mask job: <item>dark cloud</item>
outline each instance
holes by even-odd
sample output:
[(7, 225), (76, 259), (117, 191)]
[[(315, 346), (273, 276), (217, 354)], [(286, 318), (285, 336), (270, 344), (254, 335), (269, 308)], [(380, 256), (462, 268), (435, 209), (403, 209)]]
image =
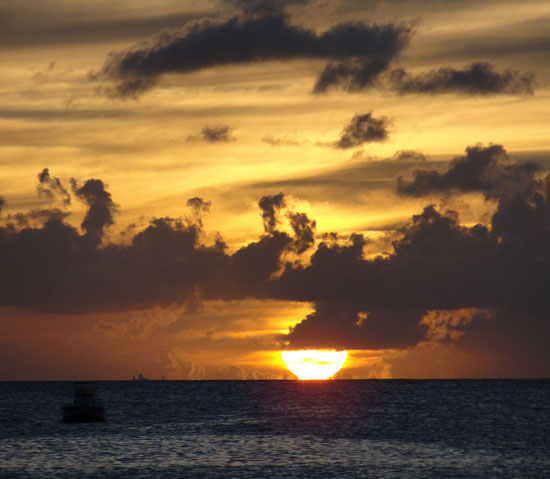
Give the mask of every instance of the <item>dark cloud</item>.
[[(524, 333), (529, 324), (526, 318), (533, 318), (539, 332), (548, 330), (550, 311), (550, 179), (539, 180), (531, 175), (529, 184), (524, 176), (507, 173), (494, 175), (488, 192), (501, 194), (489, 228), (480, 224), (468, 227), (461, 224), (457, 213), (450, 211), (441, 214), (434, 206), (428, 206), (400, 230), (400, 237), (393, 242), (393, 251), (390, 255), (367, 260), (363, 257), (364, 239), (355, 235), (347, 245), (335, 240), (321, 242), (312, 256), (310, 266), (286, 266), (282, 275), (271, 283), (271, 294), (276, 297), (316, 303), (316, 311), (295, 326), (282, 341), (289, 348), (310, 348), (332, 347), (346, 349), (406, 348), (429, 338), (426, 322), (420, 320), (427, 311), (446, 311), (450, 314), (461, 308), (475, 308), (493, 311), (482, 328), (493, 332), (505, 327), (508, 335), (524, 338), (525, 344), (516, 350), (515, 357), (522, 361), (521, 354), (532, 355), (529, 344), (534, 348), (534, 335)], [(468, 322), (459, 322), (457, 347), (467, 348), (480, 325), (481, 313)], [(496, 145), (485, 149), (478, 146), (468, 149), (472, 154), (504, 154), (504, 150)], [(546, 352), (542, 362), (548, 364), (550, 358)], [(477, 169), (477, 175), (483, 177), (484, 169)], [(505, 348), (502, 341), (496, 347)]]
[(199, 197), (192, 197), (187, 202), (187, 206), (191, 208), (193, 213), (194, 220), (198, 225), (202, 227), (202, 219), (205, 214), (209, 213), (212, 205), (211, 201), (206, 201)]
[[(410, 29), (403, 25), (367, 25), (360, 22), (341, 24), (321, 34), (290, 23), (287, 15), (267, 14), (269, 15), (233, 17), (223, 23), (201, 22), (181, 32), (162, 35), (152, 43), (123, 52), (111, 53), (102, 70), (102, 75), (116, 82), (116, 93), (121, 96), (137, 96), (152, 88), (164, 73), (184, 73), (217, 66), (271, 60), (284, 60), (301, 58), (326, 59), (331, 61), (317, 83), (314, 91), (321, 92), (331, 87), (343, 87), (349, 90), (358, 90), (369, 86), (372, 82), (404, 48), (410, 36)], [(336, 75), (332, 72), (344, 69)]]
[(313, 246), (315, 239), (316, 220), (312, 220), (304, 213), (296, 213), (290, 212), (288, 216), (290, 223), (295, 235), (294, 246), (297, 253), (301, 254)]
[(414, 93), (430, 94), (451, 93), (459, 93), (471, 95), (510, 94), (532, 94), (534, 87), (534, 76), (530, 73), (511, 70), (505, 70), (498, 73), (491, 64), (486, 62), (475, 62), (461, 70), (451, 67), (447, 67), (416, 75), (408, 73), (402, 69), (398, 69), (391, 72), (390, 79), (391, 88), (401, 94)]
[(380, 74), (388, 69), (390, 62), (392, 58), (380, 56), (377, 58), (366, 60), (347, 60), (340, 62), (333, 62), (328, 64), (320, 75), (314, 87), (314, 93), (318, 94), (325, 93), (332, 88), (340, 88), (349, 92), (357, 92), (373, 86), (374, 82)]
[(50, 209), (33, 209), (25, 213), (18, 213), (10, 214), (6, 217), (8, 228), (17, 230), (22, 228), (36, 226), (42, 226), (49, 221), (61, 221), (70, 216), (70, 212), (63, 211), (57, 208)]
[(265, 231), (268, 233), (273, 232), (279, 222), (277, 215), (279, 210), (286, 206), (284, 194), (282, 192), (275, 195), (267, 195), (260, 198), (259, 202), (259, 206), (262, 211), (262, 217)]
[(269, 278), (280, 269), (282, 264), (281, 255), (292, 243), (292, 239), (285, 233), (274, 230), (269, 234), (265, 234), (257, 242), (252, 242), (238, 250), (232, 257), (229, 277), (235, 280), (226, 286), (226, 293), (229, 297), (242, 298), (250, 297), (251, 291), (253, 296), (260, 297), (265, 297)]
[(37, 185), (38, 196), (46, 199), (49, 201), (53, 201), (58, 197), (65, 205), (69, 205), (71, 200), (70, 194), (64, 187), (59, 179), (50, 175), (48, 168), (44, 168), (38, 175), (39, 184)]
[(488, 198), (498, 198), (507, 196), (522, 195), (528, 194), (535, 185), (534, 178), (535, 173), (541, 169), (540, 165), (532, 161), (528, 161), (518, 164), (512, 162), (504, 148), (500, 145), (493, 145), (486, 147), (478, 146), (466, 148), (466, 156), (454, 158), (446, 172), (441, 173), (434, 169), (417, 169), (413, 171), (413, 181), (407, 181), (400, 177), (398, 181), (398, 193), (403, 195), (419, 197), (432, 194), (459, 192), (481, 192)]
[(6, 203), (5, 198), (1, 196), (0, 197), (0, 214), (2, 213), (2, 209), (3, 209)]
[(94, 242), (100, 242), (104, 233), (104, 228), (110, 226), (114, 223), (113, 216), (117, 209), (117, 205), (112, 201), (111, 194), (106, 190), (102, 181), (98, 179), (89, 179), (80, 187), (75, 179), (71, 180), (74, 194), (79, 198), (88, 204), (89, 208), (81, 225), (87, 236)]
[(282, 339), (296, 349), (312, 347), (334, 349), (384, 349), (395, 348), (404, 349), (414, 346), (425, 338), (427, 329), (425, 325), (420, 324), (424, 311), (406, 310), (388, 310), (365, 313), (355, 310), (348, 304), (322, 302), (317, 304), (314, 312), (290, 329), (289, 334)]
[(209, 126), (204, 127), (201, 132), (202, 138), (204, 141), (212, 143), (223, 142), (228, 142), (234, 139), (231, 135), (232, 127), (226, 126), (207, 127)]
[(190, 198), (187, 202), (187, 205), (193, 210), (195, 214), (200, 215), (204, 214), (209, 212), (212, 204), (211, 201), (206, 201), (199, 197)]
[[(205, 245), (200, 225), (194, 219), (156, 218), (125, 245), (90, 241), (90, 233), (99, 236), (112, 219), (112, 201), (100, 180), (89, 180), (74, 191), (88, 203), (89, 226), (83, 227), (85, 235), (58, 219), (48, 219), (42, 227), (0, 228), (0, 305), (52, 311), (110, 311), (146, 308), (154, 305), (195, 304), (198, 298), (215, 300), (266, 299), (313, 303), (316, 309), (281, 339), (286, 348), (406, 349), (428, 340), (451, 341), (457, 348), (481, 350), (485, 340), (495, 352), (506, 350), (505, 337), (519, 337), (514, 358), (543, 354), (538, 364), (548, 364), (548, 353), (539, 338), (547, 332), (550, 309), (550, 180), (513, 174), (490, 161), (495, 172), (489, 187), (481, 187), (497, 203), (490, 225), (464, 225), (455, 211), (439, 211), (430, 204), (397, 231), (389, 254), (373, 258), (363, 255), (369, 240), (356, 233), (346, 239), (333, 235), (317, 235), (322, 241), (315, 243), (315, 223), (303, 213), (287, 212), (293, 235), (278, 230), (278, 217), (285, 206), (284, 194), (261, 197), (259, 204), (266, 233), (231, 254), (221, 241)], [(465, 307), (479, 311), (466, 319), (448, 320), (446, 333), (434, 340), (434, 323), (427, 320), (438, 311), (452, 317)], [(503, 159), (504, 149), (495, 145), (487, 148), (473, 147), (456, 163), (472, 161), (475, 156)], [(309, 262), (292, 261), (289, 252), (303, 253), (312, 248)], [(189, 206), (203, 211), (206, 201), (194, 197)], [(474, 169), (469, 175), (484, 177), (487, 169)], [(484, 341), (476, 344), (477, 334)]]
[(384, 141), (389, 137), (388, 128), (389, 121), (387, 117), (376, 118), (372, 116), (372, 112), (361, 114), (356, 114), (352, 119), (349, 124), (344, 127), (341, 133), (339, 141), (335, 144), (338, 149), (345, 149), (357, 147), (368, 142), (375, 142)]

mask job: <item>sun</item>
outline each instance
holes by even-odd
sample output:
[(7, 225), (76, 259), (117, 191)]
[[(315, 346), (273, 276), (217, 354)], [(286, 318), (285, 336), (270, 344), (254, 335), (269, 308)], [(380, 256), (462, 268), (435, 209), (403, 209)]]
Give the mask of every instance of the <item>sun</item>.
[(327, 379), (331, 377), (339, 371), (345, 362), (347, 357), (347, 351), (319, 350), (301, 350), (297, 351), (282, 351), (282, 359), (287, 368), (301, 380), (320, 379)]

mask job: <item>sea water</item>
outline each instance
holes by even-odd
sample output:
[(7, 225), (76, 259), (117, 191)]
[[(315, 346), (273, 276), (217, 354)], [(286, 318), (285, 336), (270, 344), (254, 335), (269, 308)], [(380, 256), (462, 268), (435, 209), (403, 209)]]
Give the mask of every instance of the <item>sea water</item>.
[(62, 423), (61, 405), (72, 400), (72, 382), (0, 382), (0, 478), (79, 477), (116, 478), (120, 477), (267, 478), (550, 478), (550, 380), (335, 380), (331, 381), (141, 381), (97, 382), (98, 395), (107, 402), (107, 420), (103, 423)]

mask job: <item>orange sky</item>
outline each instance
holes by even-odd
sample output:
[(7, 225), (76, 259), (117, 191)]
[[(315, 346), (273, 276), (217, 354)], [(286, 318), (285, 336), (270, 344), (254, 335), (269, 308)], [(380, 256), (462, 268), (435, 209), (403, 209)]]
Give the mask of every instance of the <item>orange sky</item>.
[[(550, 168), (549, 3), (544, 1), (413, 1), (303, 0), (266, 2), (257, 0), (102, 1), (0, 1), (0, 17), (8, 21), (0, 33), (0, 213), (0, 333), (0, 379), (128, 379), (135, 375), (180, 379), (292, 377), (280, 360), (281, 347), (329, 347), (351, 350), (340, 377), (549, 377), (550, 359), (545, 344), (550, 337), (546, 235), (550, 231), (543, 180)], [(413, 170), (429, 171), (432, 176), (418, 179)], [(197, 209), (186, 202), (193, 197), (203, 199)], [(326, 78), (327, 91), (313, 91)]]

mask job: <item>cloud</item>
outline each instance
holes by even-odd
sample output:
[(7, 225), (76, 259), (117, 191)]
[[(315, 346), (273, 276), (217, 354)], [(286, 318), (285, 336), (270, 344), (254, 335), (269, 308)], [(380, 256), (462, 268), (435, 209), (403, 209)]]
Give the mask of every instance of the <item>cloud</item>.
[(113, 216), (117, 209), (117, 205), (112, 201), (110, 193), (106, 191), (103, 182), (98, 179), (89, 179), (80, 187), (76, 180), (72, 178), (71, 182), (74, 194), (79, 198), (88, 204), (89, 208), (81, 225), (82, 229), (86, 232), (86, 236), (90, 238), (93, 242), (100, 242), (104, 233), (104, 228), (110, 226), (114, 223)]
[(434, 169), (414, 169), (412, 182), (399, 177), (397, 191), (402, 195), (418, 197), (435, 194), (458, 192), (481, 192), (488, 198), (499, 198), (508, 196), (529, 194), (536, 184), (533, 177), (541, 168), (539, 164), (531, 161), (527, 161), (519, 164), (513, 163), (506, 151), (501, 145), (491, 145), (487, 147), (478, 146), (466, 148), (466, 156), (454, 158), (446, 172), (442, 173)]
[(37, 187), (38, 197), (45, 198), (49, 201), (52, 201), (57, 198), (60, 198), (64, 205), (69, 205), (71, 201), (70, 193), (66, 190), (59, 179), (50, 175), (48, 168), (44, 168), (38, 175), (39, 183)]
[(127, 51), (110, 53), (100, 75), (116, 82), (116, 94), (125, 97), (136, 97), (155, 86), (162, 75), (169, 73), (185, 73), (218, 66), (272, 60), (285, 60), (302, 58), (325, 59), (330, 61), (315, 86), (316, 93), (324, 92), (331, 87), (342, 87), (348, 90), (357, 90), (365, 88), (395, 59), (409, 41), (410, 29), (403, 25), (368, 25), (357, 22), (338, 25), (320, 34), (299, 26), (290, 24), (287, 16), (282, 14), (268, 14), (256, 16), (237, 16), (220, 23), (214, 23), (206, 20), (179, 32), (163, 34), (152, 42)]
[(228, 142), (234, 139), (231, 135), (232, 127), (226, 126), (209, 127), (207, 126), (202, 129), (201, 134), (204, 141), (212, 143), (223, 142)]
[(268, 144), (272, 146), (299, 146), (301, 145), (300, 141), (292, 138), (285, 137), (279, 138), (281, 137), (276, 137), (269, 135), (261, 137), (261, 141)]
[(388, 117), (376, 118), (372, 116), (372, 112), (361, 114), (356, 114), (352, 119), (349, 124), (345, 126), (341, 133), (340, 138), (335, 146), (340, 149), (347, 149), (357, 147), (365, 143), (370, 142), (385, 141), (388, 137)]
[(409, 310), (386, 310), (364, 313), (351, 308), (347, 304), (319, 302), (316, 306), (316, 310), (289, 330), (289, 334), (283, 338), (284, 342), (297, 349), (318, 348), (341, 349), (389, 349), (393, 348), (404, 349), (414, 346), (425, 338), (427, 327), (420, 322), (425, 311)]
[(376, 58), (365, 60), (347, 60), (339, 62), (332, 62), (327, 65), (316, 82), (313, 92), (319, 94), (325, 93), (332, 88), (339, 88), (348, 92), (357, 92), (373, 86), (374, 82), (380, 74), (388, 69), (392, 57), (387, 57), (380, 56)]
[(53, 208), (51, 209), (33, 209), (25, 213), (17, 212), (19, 213), (9, 214), (6, 219), (9, 228), (19, 229), (29, 227), (42, 226), (49, 221), (61, 221), (70, 216), (70, 212), (63, 211), (57, 208)]
[(396, 69), (390, 73), (390, 87), (401, 94), (419, 93), (425, 94), (458, 93), (472, 95), (507, 94), (533, 94), (534, 84), (534, 76), (530, 73), (511, 70), (505, 70), (498, 73), (489, 62), (476, 62), (460, 70), (451, 67), (447, 67), (416, 75), (408, 73), (402, 69)]
[(297, 253), (301, 254), (313, 246), (315, 239), (316, 220), (312, 220), (304, 213), (296, 213), (290, 212), (288, 216), (290, 223), (295, 235), (294, 246)]
[[(548, 228), (550, 221), (549, 209), (550, 199), (539, 191), (527, 200), (517, 196), (513, 202), (501, 200), (490, 229), (478, 224), (468, 228), (460, 224), (455, 213), (440, 214), (432, 205), (427, 207), (401, 230), (401, 238), (393, 242), (394, 251), (391, 255), (367, 260), (361, 256), (365, 241), (355, 236), (349, 245), (321, 243), (312, 256), (310, 265), (289, 267), (272, 285), (274, 295), (300, 301), (310, 301), (316, 303), (316, 311), (292, 328), (281, 342), (291, 349), (328, 347), (351, 349), (409, 348), (423, 341), (433, 340), (422, 317), (430, 311), (452, 311), (462, 308), (492, 309), (490, 328), (498, 329), (501, 316), (514, 317), (507, 329), (524, 337), (524, 317), (538, 317), (547, 326), (550, 306), (547, 278), (550, 277), (550, 262), (545, 245), (550, 239)], [(461, 333), (460, 338), (476, 334), (476, 322), (458, 323)], [(528, 354), (530, 349), (524, 344), (523, 353)], [(457, 346), (465, 344), (466, 339), (461, 339)]]
[(212, 204), (211, 201), (206, 201), (199, 197), (194, 197), (187, 200), (187, 206), (192, 208), (195, 215), (199, 216), (209, 212)]
[[(205, 244), (198, 218), (155, 218), (125, 244), (90, 242), (90, 236), (101, 239), (103, 230), (112, 220), (112, 199), (99, 180), (88, 180), (74, 192), (89, 205), (82, 234), (59, 218), (49, 219), (40, 227), (0, 228), (0, 262), (4, 267), (0, 280), (0, 305), (56, 312), (80, 312), (133, 310), (161, 306), (194, 304), (202, 299), (227, 301), (244, 299), (293, 301), (314, 304), (315, 311), (296, 324), (281, 340), (287, 348), (326, 347), (366, 349), (407, 349), (426, 341), (450, 342), (459, 348), (483, 348), (472, 339), (480, 330), (485, 342), (501, 328), (523, 340), (513, 353), (531, 355), (530, 345), (540, 354), (538, 335), (525, 333), (528, 326), (542, 333), (547, 330), (550, 311), (550, 180), (521, 175), (500, 165), (505, 153), (500, 145), (470, 147), (465, 156), (455, 160), (456, 164), (482, 159), (491, 169), (491, 181), (479, 187), (496, 206), (489, 225), (463, 225), (456, 211), (440, 211), (429, 204), (395, 233), (391, 251), (385, 256), (365, 257), (364, 252), (370, 240), (357, 233), (341, 240), (335, 235), (317, 235), (315, 222), (303, 213), (286, 211), (292, 233), (278, 229), (286, 203), (284, 193), (263, 196), (259, 202), (265, 233), (231, 253), (222, 241)], [(437, 336), (429, 315), (446, 313), (449, 317), (464, 309), (479, 310), (465, 321), (447, 321), (447, 333)], [(188, 202), (194, 212), (205, 213), (207, 201), (194, 197)], [(467, 169), (470, 179), (486, 177), (487, 168)], [(290, 252), (304, 254), (310, 250), (309, 261), (293, 261)], [(494, 345), (495, 354), (506, 349), (501, 343)]]
[(279, 222), (277, 215), (278, 211), (286, 205), (284, 195), (282, 192), (275, 195), (267, 195), (262, 197), (259, 201), (259, 206), (262, 211), (262, 217), (264, 224), (264, 228), (267, 233), (273, 232)]
[[(531, 175), (527, 178), (513, 169), (507, 170), (494, 165), (490, 185), (480, 189), (489, 192), (488, 199), (496, 198), (498, 203), (489, 228), (479, 224), (468, 227), (460, 224), (458, 214), (452, 211), (441, 213), (433, 206), (428, 206), (400, 230), (400, 237), (393, 241), (393, 251), (389, 256), (370, 259), (363, 258), (364, 239), (356, 234), (347, 245), (334, 240), (321, 242), (311, 257), (311, 265), (286, 267), (283, 273), (271, 284), (273, 296), (316, 303), (316, 311), (292, 328), (282, 341), (285, 346), (294, 349), (331, 347), (346, 349), (409, 348), (423, 341), (434, 340), (423, 318), (430, 312), (447, 312), (452, 316), (454, 311), (466, 308), (492, 311), (490, 315), (479, 314), (455, 324), (454, 345), (462, 348), (474, 341), (481, 317), (488, 321), (482, 328), (497, 331), (505, 325), (508, 337), (523, 337), (524, 344), (516, 349), (515, 354), (526, 364), (522, 355), (534, 356), (529, 347), (535, 348), (535, 335), (525, 333), (531, 317), (539, 332), (549, 329), (550, 302), (549, 298), (550, 258), (546, 246), (550, 240), (550, 178), (540, 180)], [(456, 161), (467, 162), (477, 155), (484, 159), (495, 154), (504, 155), (504, 149), (497, 144), (487, 148), (477, 147), (468, 148), (471, 155)], [(484, 177), (485, 169), (469, 170), (469, 178)], [(495, 353), (502, 354), (506, 345), (494, 344)], [(550, 358), (545, 354), (539, 363), (548, 364)], [(383, 331), (394, 331), (385, 337)]]
[(202, 223), (203, 216), (209, 213), (212, 205), (212, 201), (206, 201), (199, 197), (194, 197), (187, 200), (187, 206), (191, 208), (194, 220), (196, 224), (202, 228), (203, 222)]

